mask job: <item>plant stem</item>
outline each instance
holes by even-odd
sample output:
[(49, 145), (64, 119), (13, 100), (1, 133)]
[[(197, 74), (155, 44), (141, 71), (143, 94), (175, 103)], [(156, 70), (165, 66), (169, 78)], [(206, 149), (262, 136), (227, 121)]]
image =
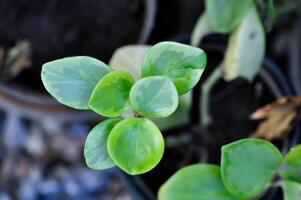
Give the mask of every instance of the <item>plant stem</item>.
[(135, 118), (136, 117), (138, 118), (142, 117), (138, 112), (134, 111), (133, 113)]
[(201, 125), (204, 126), (205, 126), (211, 123), (212, 119), (211, 120), (210, 109), (210, 103), (209, 105), (210, 99), (210, 93), (215, 84), (216, 84), (221, 77), (222, 75), (222, 70), (220, 66), (219, 66), (212, 72), (201, 88)]

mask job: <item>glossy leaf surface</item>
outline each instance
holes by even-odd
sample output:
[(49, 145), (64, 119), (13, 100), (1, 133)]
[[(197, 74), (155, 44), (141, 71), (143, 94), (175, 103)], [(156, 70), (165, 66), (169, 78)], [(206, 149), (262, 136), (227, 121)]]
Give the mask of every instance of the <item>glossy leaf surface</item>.
[(204, 51), (198, 48), (187, 45), (182, 44), (173, 42), (162, 42), (153, 46), (146, 54), (142, 68), (142, 77), (152, 76), (157, 75), (163, 75), (168, 77), (172, 80), (176, 87), (179, 95), (181, 95), (186, 93), (192, 89), (198, 82), (204, 70), (206, 63), (206, 55)]
[(262, 64), (264, 58), (265, 50), (265, 35), (263, 27), (258, 15), (256, 8), (254, 6), (249, 12), (246, 17), (237, 29), (233, 33), (230, 38), (228, 46), (226, 51), (224, 65), (224, 76), (226, 80), (230, 80), (234, 79), (238, 77), (243, 77), (250, 81), (254, 79), (255, 76), (258, 72)]
[(130, 92), (130, 100), (131, 104), (135, 111), (143, 115), (151, 117), (165, 117), (171, 115), (176, 109), (178, 105), (178, 101), (179, 97), (178, 96), (177, 91), (173, 83), (169, 78), (162, 76), (153, 76), (151, 77), (147, 77), (140, 80), (133, 86)]
[(284, 157), (283, 166), (284, 170), (282, 174), (283, 178), (289, 180), (295, 181), (301, 183), (301, 145), (298, 145), (289, 151), (289, 153)]
[(144, 58), (144, 57), (150, 46), (146, 45), (129, 45), (117, 49), (114, 53), (109, 63), (110, 66), (114, 69), (123, 70), (129, 73), (137, 80), (139, 80), (141, 75), (141, 70)]
[(282, 185), (284, 196), (284, 200), (300, 200), (301, 198), (301, 184), (295, 182), (289, 181), (283, 181)]
[(161, 159), (163, 155), (164, 149), (164, 142), (163, 137), (160, 131), (153, 122), (145, 118), (127, 118), (118, 123), (112, 130), (109, 136), (108, 141), (108, 150), (109, 154), (114, 162), (122, 169), (129, 174), (134, 175), (141, 174), (151, 170), (158, 164)]
[(116, 117), (121, 115), (129, 105), (128, 106), (129, 93), (131, 88), (135, 81), (133, 77), (125, 71), (115, 70), (104, 76), (99, 82), (94, 89), (89, 102), (89, 107), (94, 111), (101, 115), (108, 117)]
[(92, 92), (94, 88), (98, 82), (103, 76), (111, 71), (111, 68), (102, 62), (94, 58), (86, 56), (78, 56), (74, 57), (69, 57), (48, 62), (43, 65), (41, 75), (42, 80), (45, 87), (48, 92), (61, 103), (70, 107), (81, 109), (88, 109), (88, 102)]
[(232, 31), (239, 25), (253, 5), (254, 0), (238, 0), (240, 1), (234, 0), (206, 0), (205, 4), (206, 10), (207, 15), (208, 15), (210, 25), (212, 26), (215, 31), (222, 33), (228, 33)]
[(188, 166), (181, 169), (177, 172), (162, 185), (159, 191), (158, 199), (161, 200), (238, 200), (240, 199), (231, 195), (226, 189), (223, 184), (220, 173), (220, 169), (218, 166), (207, 164), (196, 164), (194, 165)]
[(264, 140), (258, 139), (244, 139), (236, 142), (231, 143), (222, 147), (221, 169), (221, 173), (224, 184), (228, 191), (234, 195), (238, 197), (246, 199), (253, 198), (257, 196), (267, 188), (272, 177), (274, 176), (282, 161), (282, 155), (276, 147), (271, 143)]
[(117, 118), (113, 119), (108, 119), (100, 123), (91, 130), (86, 139), (84, 150), (84, 155), (86, 163), (91, 169), (106, 169), (115, 166), (115, 164), (110, 157), (107, 150), (107, 139), (109, 134), (112, 129), (117, 123), (121, 121), (121, 118)]

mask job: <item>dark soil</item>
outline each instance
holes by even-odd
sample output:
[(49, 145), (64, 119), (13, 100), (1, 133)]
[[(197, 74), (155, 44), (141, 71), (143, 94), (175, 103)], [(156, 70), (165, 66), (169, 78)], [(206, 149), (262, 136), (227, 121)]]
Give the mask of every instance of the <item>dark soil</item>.
[(33, 89), (41, 89), (40, 72), (41, 65), (48, 61), (63, 57), (75, 55), (87, 55), (95, 57), (107, 62), (115, 49), (126, 44), (136, 43), (142, 26), (144, 13), (144, 4), (142, 0), (67, 0), (52, 0), (48, 1), (34, 0), (2, 0), (0, 3), (0, 16), (1, 20), (0, 27), (0, 46), (9, 47), (14, 46), (17, 40), (24, 39), (30, 40), (33, 51), (32, 62), (33, 68), (24, 71), (17, 80), (23, 85), (24, 84)]

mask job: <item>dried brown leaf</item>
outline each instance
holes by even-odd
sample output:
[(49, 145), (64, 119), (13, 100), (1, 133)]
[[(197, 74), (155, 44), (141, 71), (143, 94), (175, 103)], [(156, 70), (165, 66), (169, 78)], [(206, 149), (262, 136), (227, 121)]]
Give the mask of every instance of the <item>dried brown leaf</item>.
[(301, 101), (301, 97), (297, 96), (292, 97), (285, 97), (280, 99), (257, 110), (250, 115), (251, 119), (264, 119), (259, 125), (256, 130), (250, 137), (256, 137), (263, 138), (267, 140), (280, 139), (284, 137), (292, 128), (293, 122), (297, 119), (300, 114)]
[(301, 106), (301, 97), (299, 96), (293, 96), (291, 97), (284, 97), (275, 101), (275, 102), (266, 105), (261, 108), (260, 108), (253, 113), (251, 114), (250, 118), (254, 120), (267, 118), (268, 117), (273, 114), (273, 112), (277, 111), (279, 109), (284, 109), (287, 107), (293, 107), (297, 109), (298, 108)]

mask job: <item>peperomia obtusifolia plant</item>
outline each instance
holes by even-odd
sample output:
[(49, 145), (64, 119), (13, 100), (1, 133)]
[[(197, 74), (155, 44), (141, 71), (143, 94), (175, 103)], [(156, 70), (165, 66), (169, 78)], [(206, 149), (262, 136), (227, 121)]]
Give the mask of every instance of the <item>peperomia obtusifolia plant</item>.
[(222, 146), (221, 166), (210, 164), (196, 164), (182, 168), (177, 172), (163, 184), (159, 191), (159, 200), (243, 200), (256, 199), (262, 195), (268, 188), (281, 186), (283, 190), (284, 200), (301, 200), (301, 144), (290, 150), (284, 157), (280, 152), (272, 143), (261, 139), (243, 139), (226, 145)]
[[(141, 79), (137, 80), (128, 72), (121, 70), (114, 70), (103, 62), (91, 57), (83, 56), (69, 57), (49, 62), (43, 65), (41, 75), (43, 84), (48, 92), (61, 103), (70, 107), (78, 109), (90, 109), (99, 114), (109, 118), (99, 123), (88, 135), (85, 143), (84, 154), (87, 165), (93, 169), (106, 169), (116, 165), (129, 174), (134, 175), (145, 173), (155, 167), (162, 158), (164, 150), (164, 140), (159, 128), (147, 117), (156, 118), (161, 118), (169, 116), (177, 109), (179, 96), (189, 92), (198, 82), (205, 68), (206, 62), (206, 55), (203, 50), (190, 46), (173, 42), (161, 42), (150, 48), (146, 54), (141, 69)], [(131, 113), (125, 117), (124, 113)]]

